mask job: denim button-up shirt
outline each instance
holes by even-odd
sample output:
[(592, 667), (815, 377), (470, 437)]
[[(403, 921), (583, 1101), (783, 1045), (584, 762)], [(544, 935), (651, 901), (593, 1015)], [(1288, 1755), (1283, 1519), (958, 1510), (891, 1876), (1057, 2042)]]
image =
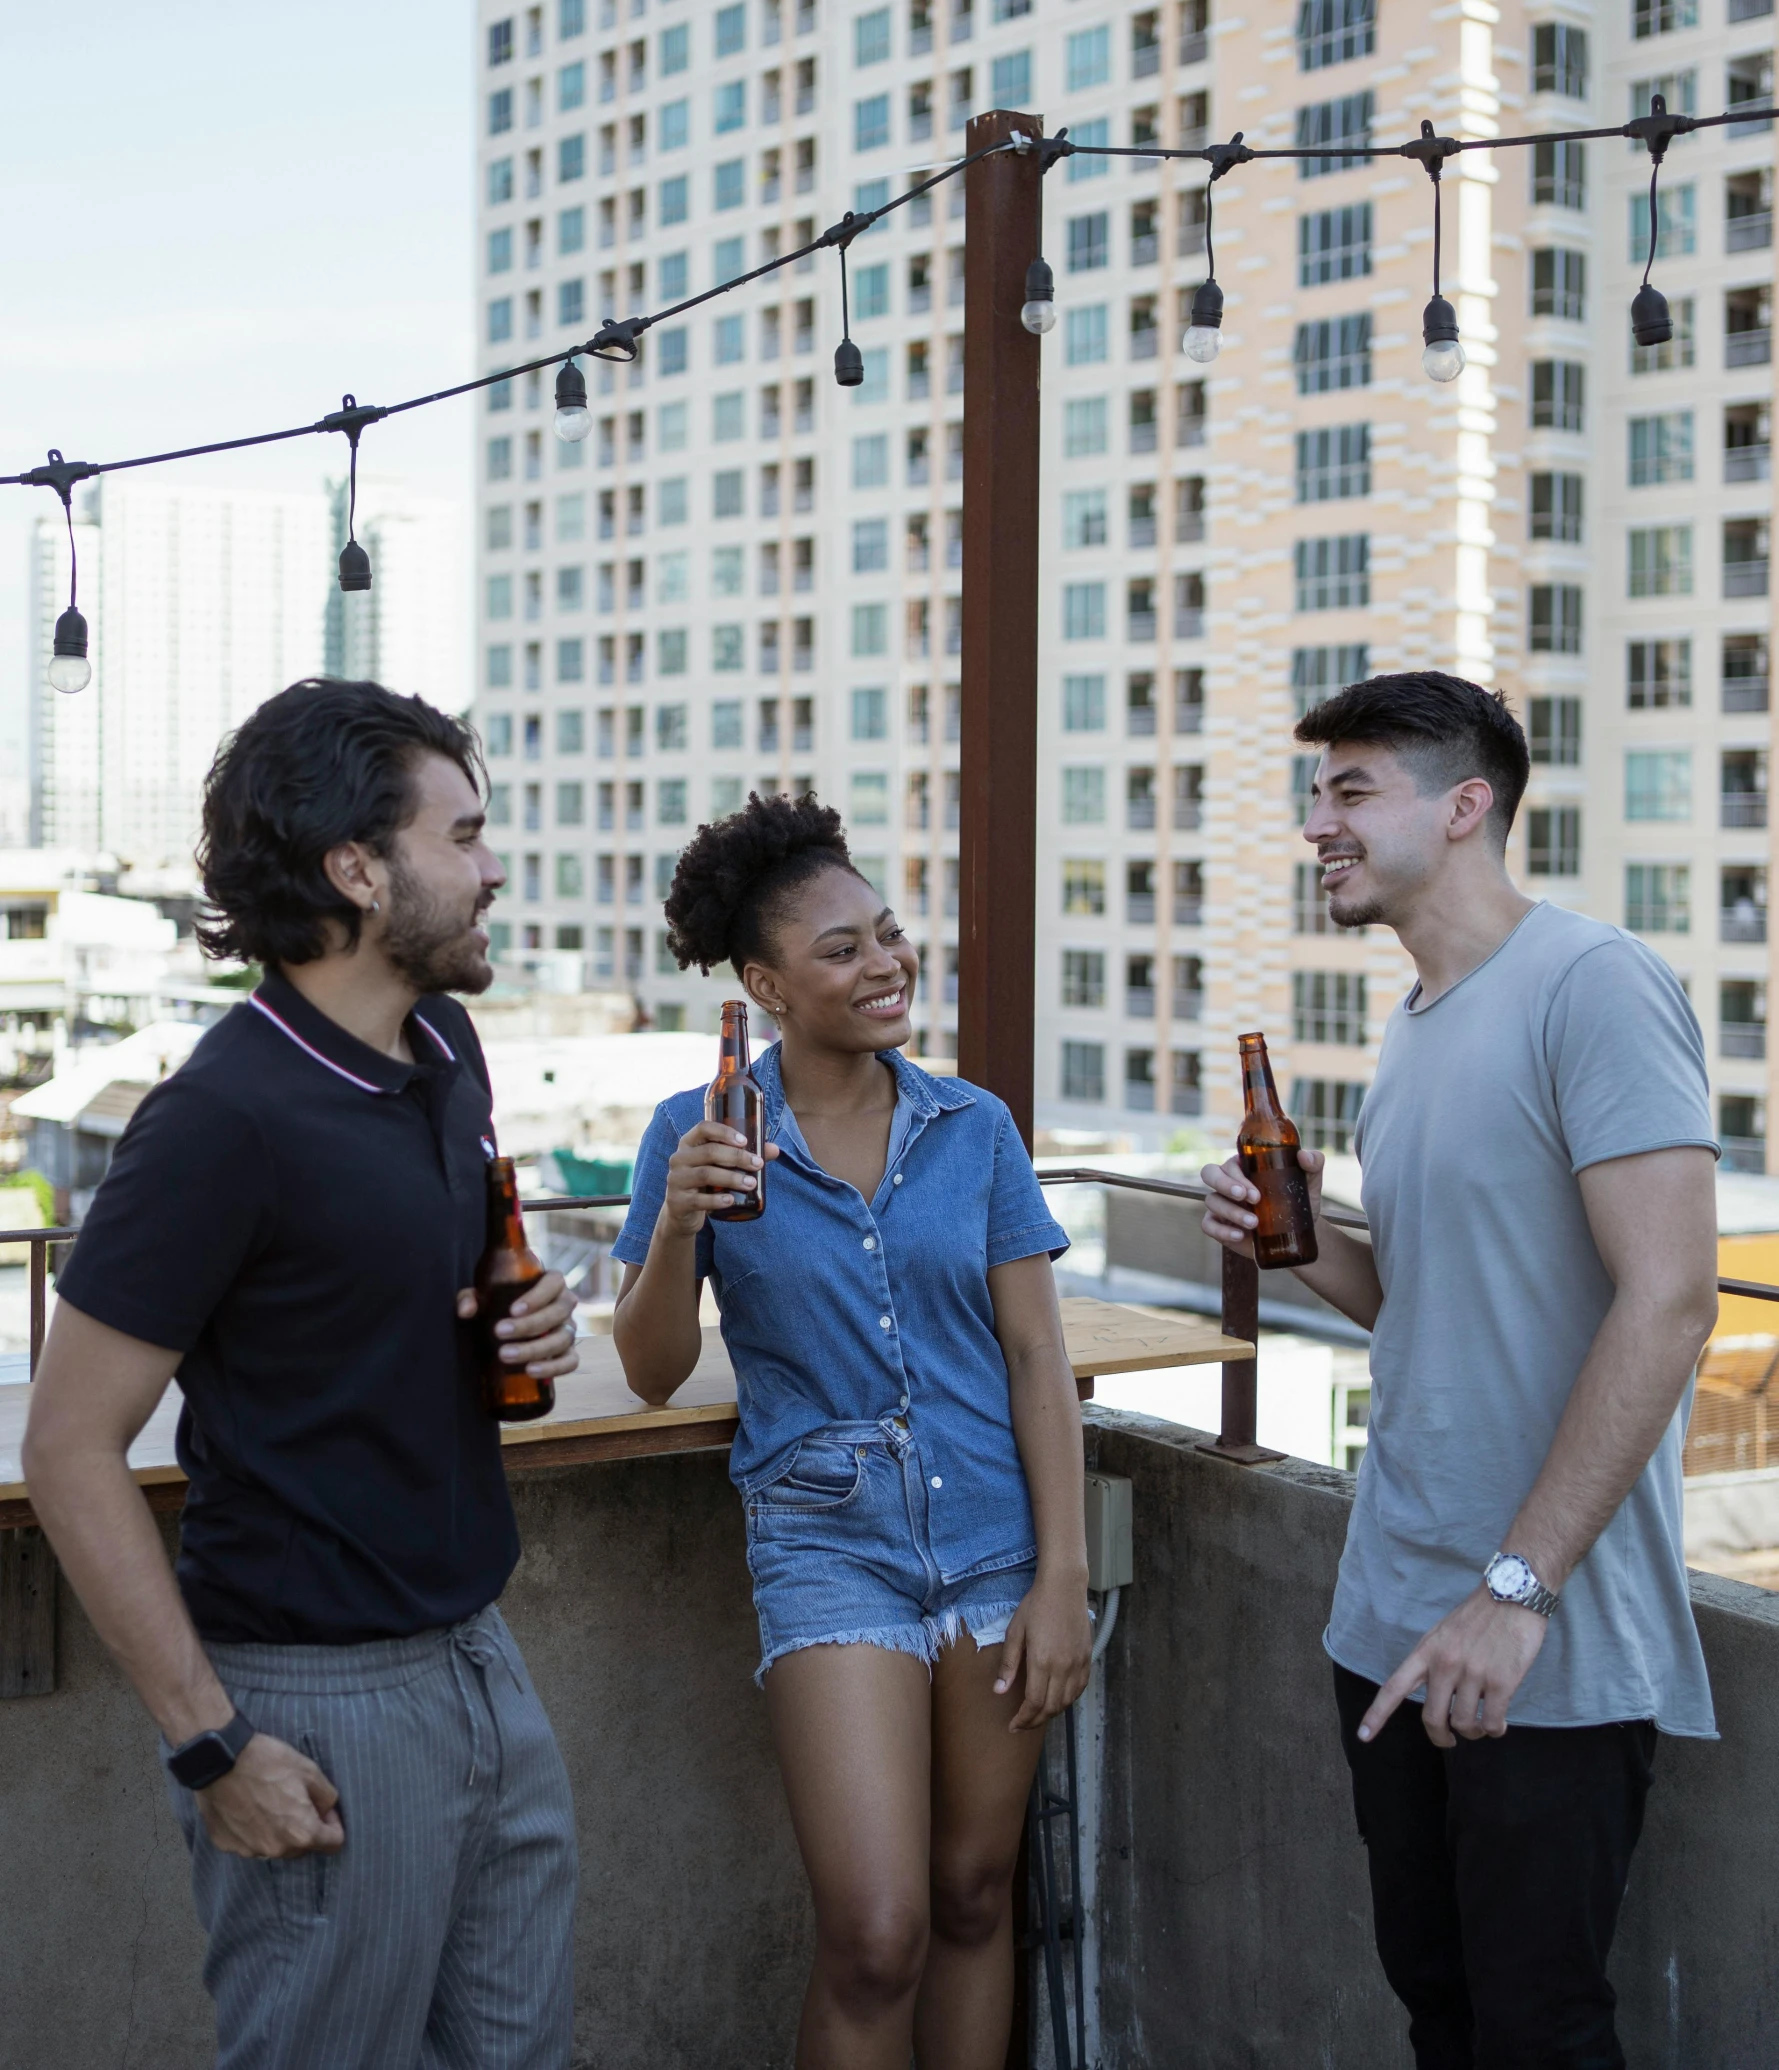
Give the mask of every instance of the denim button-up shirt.
[[(749, 1494), (786, 1471), (802, 1438), (829, 1425), (903, 1416), (916, 1439), (928, 1478), (931, 1542), (946, 1582), (1032, 1558), (1035, 1540), (1029, 1498), (1012, 1426), (1007, 1366), (996, 1333), (986, 1274), (997, 1265), (1039, 1253), (1060, 1256), (1069, 1240), (1048, 1211), (1027, 1153), (1005, 1105), (980, 1087), (932, 1077), (894, 1051), (882, 1053), (898, 1084), (884, 1177), (871, 1201), (814, 1161), (784, 1097), (776, 1044), (753, 1063), (766, 1102), (766, 1135), (781, 1151), (766, 1173), (766, 1212), (751, 1223), (707, 1222), (697, 1241), (697, 1271), (712, 1281), (739, 1394), (740, 1427), (731, 1458), (731, 1477)], [(677, 1094), (660, 1105), (638, 1153), (629, 1215), (612, 1255), (627, 1264), (644, 1262), (665, 1191), (667, 1162), (685, 1133), (703, 1117), (703, 1088)]]

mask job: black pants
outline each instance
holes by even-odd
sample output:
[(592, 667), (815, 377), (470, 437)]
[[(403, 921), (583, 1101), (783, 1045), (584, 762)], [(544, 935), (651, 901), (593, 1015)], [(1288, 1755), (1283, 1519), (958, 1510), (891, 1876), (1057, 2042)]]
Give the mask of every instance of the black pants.
[(1357, 1741), (1356, 1730), (1378, 1687), (1336, 1664), (1335, 1689), (1360, 1834), (1367, 1845), (1377, 1948), (1387, 1979), (1408, 2010), (1417, 2070), (1624, 2070), (1606, 1964), (1649, 1789), (1656, 1733), (1650, 1720), (1565, 1730), (1512, 1726), (1505, 1735), (1437, 1749), (1425, 1734), (1419, 1705), (1404, 1703), (1370, 1744)]

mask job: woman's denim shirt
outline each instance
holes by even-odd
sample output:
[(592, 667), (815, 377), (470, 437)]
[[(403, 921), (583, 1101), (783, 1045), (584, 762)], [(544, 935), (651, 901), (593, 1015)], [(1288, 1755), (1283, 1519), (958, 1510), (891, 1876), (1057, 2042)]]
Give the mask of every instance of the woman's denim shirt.
[[(932, 1077), (894, 1051), (881, 1054), (898, 1081), (885, 1173), (872, 1201), (816, 1164), (784, 1099), (776, 1044), (753, 1063), (766, 1102), (766, 1135), (781, 1151), (766, 1173), (766, 1213), (752, 1223), (707, 1222), (697, 1241), (697, 1271), (712, 1281), (739, 1394), (740, 1427), (731, 1458), (731, 1477), (750, 1494), (788, 1470), (801, 1439), (829, 1425), (902, 1417), (914, 1434), (928, 1479), (931, 1541), (946, 1582), (1033, 1556), (1034, 1535), (1027, 1487), (1012, 1428), (1007, 1367), (995, 1331), (987, 1274), (995, 1266), (1040, 1252), (1059, 1257), (1069, 1240), (1047, 1210), (1031, 1161), (1003, 1102), (975, 1085)], [(663, 1101), (639, 1149), (628, 1219), (611, 1255), (627, 1264), (644, 1262), (665, 1191), (667, 1162), (685, 1133), (703, 1116), (703, 1088)]]

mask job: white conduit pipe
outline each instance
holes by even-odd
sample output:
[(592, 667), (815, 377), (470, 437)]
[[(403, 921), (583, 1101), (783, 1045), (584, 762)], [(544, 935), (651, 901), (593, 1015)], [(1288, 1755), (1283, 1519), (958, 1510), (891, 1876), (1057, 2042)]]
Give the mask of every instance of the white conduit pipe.
[(1091, 1655), (1091, 1662), (1098, 1663), (1109, 1643), (1116, 1625), (1121, 1591), (1119, 1587), (1115, 1586), (1106, 1592), (1099, 1614)]

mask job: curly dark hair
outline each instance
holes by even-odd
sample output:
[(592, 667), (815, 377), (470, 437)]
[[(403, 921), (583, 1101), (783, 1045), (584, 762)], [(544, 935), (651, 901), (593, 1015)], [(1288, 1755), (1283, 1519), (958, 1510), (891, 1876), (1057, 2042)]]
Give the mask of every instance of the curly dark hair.
[(1329, 745), (1340, 740), (1386, 746), (1410, 764), (1422, 794), (1439, 792), (1477, 775), (1488, 781), (1495, 797), (1490, 816), (1497, 836), (1504, 845), (1529, 779), (1530, 761), (1526, 736), (1503, 695), (1438, 670), (1381, 675), (1345, 687), (1311, 708), (1295, 728), (1295, 739), (1306, 745)]
[(793, 891), (827, 868), (853, 871), (840, 814), (810, 794), (798, 799), (752, 793), (741, 811), (701, 827), (681, 855), (665, 905), (669, 945), (682, 969), (695, 962), (707, 976), (713, 966), (728, 960), (739, 973), (749, 961), (767, 960), (771, 925)]
[(312, 962), (328, 949), (330, 920), (356, 945), (362, 920), (360, 909), (336, 891), (324, 872), (323, 857), (343, 843), (358, 841), (383, 856), (415, 812), (413, 769), (427, 753), (451, 759), (481, 793), (483, 773), (479, 744), (470, 726), (415, 697), (399, 695), (374, 682), (319, 678), (301, 680), (267, 700), (221, 745), (205, 781), (197, 862), (207, 902), (194, 927), (205, 955), (273, 966)]

